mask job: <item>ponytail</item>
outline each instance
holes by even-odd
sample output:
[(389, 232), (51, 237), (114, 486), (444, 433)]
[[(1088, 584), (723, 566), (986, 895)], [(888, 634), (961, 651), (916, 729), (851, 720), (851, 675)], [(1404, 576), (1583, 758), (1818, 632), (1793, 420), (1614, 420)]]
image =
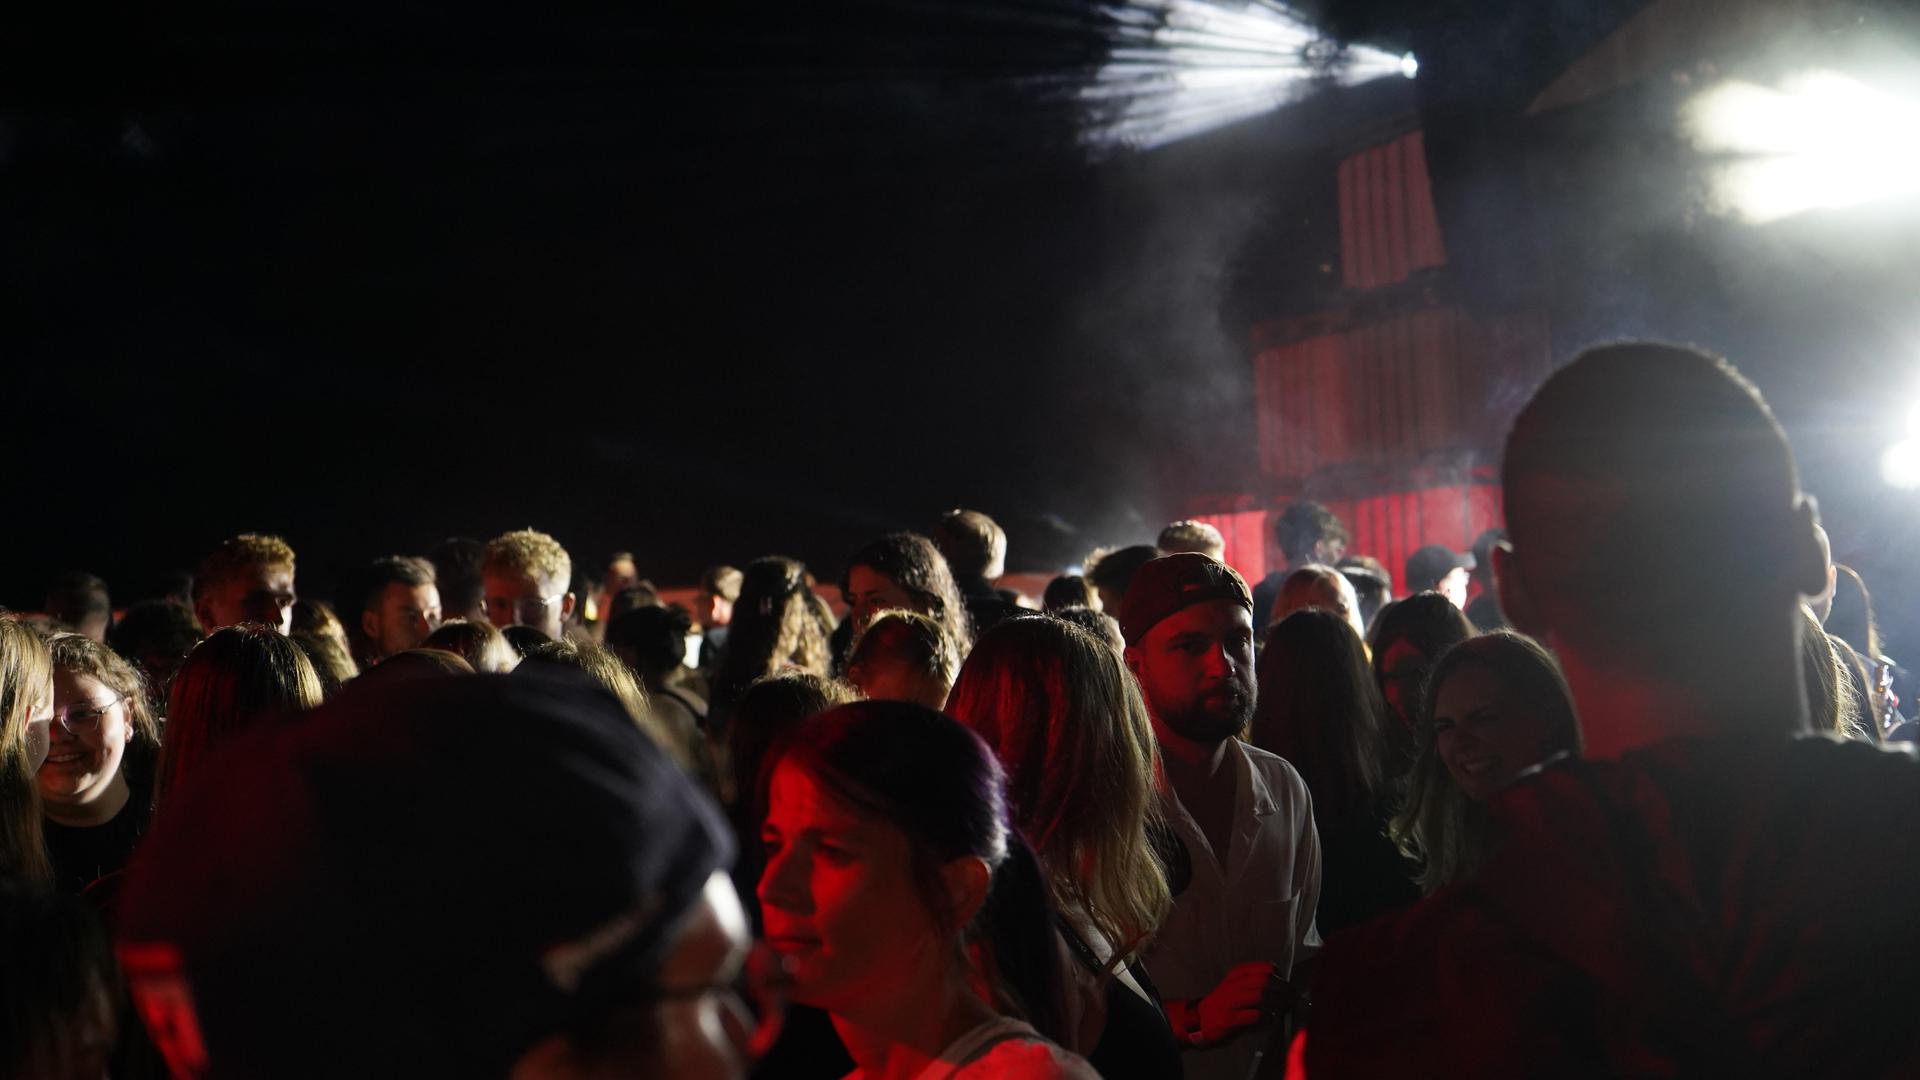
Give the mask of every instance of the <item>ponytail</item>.
[(994, 870), (990, 893), (977, 914), (969, 936), (979, 944), (988, 980), (1003, 1011), (1023, 1018), (1043, 1036), (1061, 1045), (1072, 1045), (1073, 1032), (1068, 1031), (1065, 1003), (1066, 979), (1062, 969), (1055, 909), (1047, 879), (1033, 851), (1018, 833), (1010, 830), (1007, 837), (1007, 855)]

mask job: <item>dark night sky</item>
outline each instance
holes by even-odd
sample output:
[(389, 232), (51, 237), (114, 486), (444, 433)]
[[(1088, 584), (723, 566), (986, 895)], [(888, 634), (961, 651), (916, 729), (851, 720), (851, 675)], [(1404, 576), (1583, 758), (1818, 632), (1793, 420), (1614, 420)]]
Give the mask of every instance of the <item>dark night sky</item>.
[[(709, 562), (783, 551), (828, 576), (860, 541), (964, 503), (1009, 525), (1015, 569), (1073, 562), (1093, 544), (1144, 541), (1192, 495), (1249, 489), (1255, 464), (1246, 332), (1252, 321), (1313, 306), (1333, 238), (1333, 160), (1371, 127), (1424, 106), (1431, 140), (1516, 106), (1639, 2), (1310, 4), (1348, 39), (1421, 52), (1423, 77), (1339, 91), (1149, 154), (1088, 152), (1072, 94), (1106, 55), (1099, 5), (1073, 2), (646, 5), (478, 15), (446, 8), (209, 5), (6, 28), (0, 99), (0, 363), (15, 437), (14, 488), (39, 494), (6, 540), (0, 603), (33, 606), (50, 572), (79, 565), (130, 587), (243, 528), (283, 531), (302, 554), (302, 580), (325, 582), (368, 556), (532, 523), (558, 535), (581, 561), (630, 547), (656, 580), (682, 583)], [(1670, 290), (1673, 247), (1626, 231), (1576, 299), (1559, 347), (1618, 332), (1667, 330), (1741, 355), (1750, 310), (1805, 296), (1738, 243), (1685, 267), (1706, 283)], [(1841, 361), (1837, 375), (1766, 380), (1792, 426), (1847, 432), (1878, 421), (1869, 387), (1895, 378), (1886, 360)], [(1829, 475), (1855, 476), (1865, 451), (1802, 446)], [(1822, 347), (1831, 312), (1773, 347)], [(1908, 518), (1859, 513), (1880, 544)], [(1878, 325), (1861, 351), (1877, 350), (1897, 329)], [(1897, 290), (1859, 301), (1870, 319)]]
[(110, 37), (82, 72), (44, 57), (8, 116), (4, 178), (11, 383), (30, 407), (34, 439), (100, 482), (47, 488), (44, 519), (90, 526), (18, 534), (0, 600), (31, 604), (51, 568), (82, 565), (120, 579), (191, 561), (214, 540), (246, 527), (283, 531), (301, 551), (307, 580), (377, 553), (532, 523), (556, 533), (583, 559), (628, 546), (660, 580), (688, 580), (704, 563), (788, 550), (833, 575), (843, 554), (882, 529), (921, 526), (950, 504), (986, 508), (1013, 530), (1015, 567), (1070, 562), (1094, 544), (1143, 540), (1191, 493), (1240, 489), (1251, 466), (1251, 391), (1238, 327), (1223, 318), (1236, 277), (1299, 222), (1332, 209), (1326, 116), (1411, 110), (1407, 86), (1335, 95), (1154, 154), (1094, 156), (1078, 143), (1080, 110), (1064, 98), (1104, 55), (1091, 5), (1021, 12), (862, 4), (769, 21), (725, 9), (646, 20), (606, 13), (529, 32), (477, 20), (329, 32), (285, 15), (214, 30), (212, 16)]

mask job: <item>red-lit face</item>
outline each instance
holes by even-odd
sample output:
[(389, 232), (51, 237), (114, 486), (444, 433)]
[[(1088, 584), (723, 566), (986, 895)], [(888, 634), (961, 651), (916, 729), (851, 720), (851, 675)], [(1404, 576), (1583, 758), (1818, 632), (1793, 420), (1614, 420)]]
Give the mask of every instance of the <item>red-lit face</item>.
[(70, 732), (65, 724), (55, 721), (49, 729), (49, 753), (35, 778), (43, 801), (53, 808), (75, 808), (91, 804), (105, 795), (119, 779), (125, 748), (134, 731), (127, 703), (110, 688), (91, 675), (55, 669), (53, 681), (55, 711), (64, 710), (69, 722), (84, 729), (83, 735)]
[(771, 777), (767, 818), (761, 832), (768, 862), (757, 890), (763, 906), (766, 941), (792, 960), (792, 999), (834, 1012), (871, 1004), (948, 968), (954, 947), (952, 936), (939, 930), (912, 878), (909, 840), (899, 827), (857, 815), (824, 790), (800, 767), (783, 761)]
[(863, 630), (874, 615), (881, 610), (902, 609), (929, 614), (908, 591), (880, 572), (866, 566), (855, 566), (849, 570), (846, 598), (851, 607), (851, 614), (856, 632)]
[(1440, 688), (1434, 707), (1435, 748), (1452, 778), (1473, 801), (1483, 801), (1513, 778), (1517, 772), (1546, 758), (1551, 750), (1548, 718), (1530, 709), (1492, 671), (1470, 666), (1454, 671)]
[(256, 565), (235, 570), (230, 576), (210, 586), (198, 601), (196, 610), (207, 634), (216, 629), (245, 622), (262, 623), (284, 634), (290, 632), (292, 608), (296, 598), (291, 567)]
[(1404, 638), (1391, 642), (1377, 661), (1383, 696), (1400, 721), (1409, 727), (1413, 725), (1418, 696), (1429, 665), (1428, 658), (1416, 647)]
[(1246, 608), (1232, 601), (1217, 600), (1189, 605), (1160, 621), (1126, 654), (1155, 720), (1177, 736), (1203, 744), (1216, 744), (1243, 731), (1254, 703), (1254, 656), (1251, 617)]
[(396, 582), (386, 586), (372, 610), (363, 613), (363, 630), (380, 658), (418, 647), (440, 625), (442, 617), (440, 596), (434, 584), (411, 586)]

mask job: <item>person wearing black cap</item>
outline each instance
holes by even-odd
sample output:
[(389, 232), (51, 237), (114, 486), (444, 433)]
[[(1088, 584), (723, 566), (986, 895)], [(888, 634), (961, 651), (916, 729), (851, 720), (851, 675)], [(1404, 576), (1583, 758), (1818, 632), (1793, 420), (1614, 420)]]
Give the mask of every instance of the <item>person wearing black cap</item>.
[(779, 1009), (759, 993), (764, 1024), (756, 1030), (734, 981), (772, 969), (748, 962), (747, 923), (726, 873), (733, 846), (724, 821), (605, 691), (572, 673), (423, 680), (348, 692), (301, 724), (256, 730), (223, 750), (225, 763), (167, 805), (132, 868), (120, 898), (119, 954), (141, 1017), (177, 1077), (390, 1075), (743, 1077), (750, 1045), (767, 1043)]
[(1428, 591), (1436, 591), (1447, 597), (1456, 607), (1464, 609), (1466, 603), (1469, 573), (1477, 565), (1473, 555), (1454, 551), (1442, 545), (1433, 544), (1421, 547), (1409, 557), (1405, 570), (1406, 587), (1410, 595)]
[(1248, 1077), (1266, 1038), (1259, 1030), (1270, 1025), (1291, 996), (1288, 981), (1295, 965), (1320, 945), (1313, 919), (1320, 891), (1321, 858), (1308, 790), (1287, 761), (1241, 742), (1255, 702), (1252, 600), (1245, 582), (1236, 571), (1201, 553), (1179, 553), (1147, 562), (1136, 574), (1120, 611), (1127, 663), (1142, 688), (1163, 758), (1167, 823), (1191, 856), (1192, 877), (1147, 955), (1177, 1039), (1186, 1047), (1186, 1076), (1200, 1080)]

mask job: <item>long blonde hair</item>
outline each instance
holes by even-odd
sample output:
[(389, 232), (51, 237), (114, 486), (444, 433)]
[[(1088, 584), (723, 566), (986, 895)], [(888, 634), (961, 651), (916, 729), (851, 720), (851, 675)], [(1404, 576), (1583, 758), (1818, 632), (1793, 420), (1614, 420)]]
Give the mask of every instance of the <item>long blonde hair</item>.
[(43, 695), (51, 694), (52, 663), (47, 645), (34, 630), (12, 618), (0, 618), (0, 875), (18, 876), (43, 885), (52, 882), (52, 869), (43, 838), (41, 809), (27, 746), (27, 726)]
[(1148, 841), (1148, 827), (1159, 815), (1156, 790), (1157, 751), (1147, 710), (1137, 686), (1117, 652), (1082, 629), (1057, 618), (1036, 616), (1009, 619), (983, 635), (962, 667), (946, 711), (979, 734), (1004, 764), (1011, 817), (1042, 859), (1058, 906), (1080, 908), (1114, 947), (1114, 966), (1140, 951), (1172, 910), (1169, 885)]

